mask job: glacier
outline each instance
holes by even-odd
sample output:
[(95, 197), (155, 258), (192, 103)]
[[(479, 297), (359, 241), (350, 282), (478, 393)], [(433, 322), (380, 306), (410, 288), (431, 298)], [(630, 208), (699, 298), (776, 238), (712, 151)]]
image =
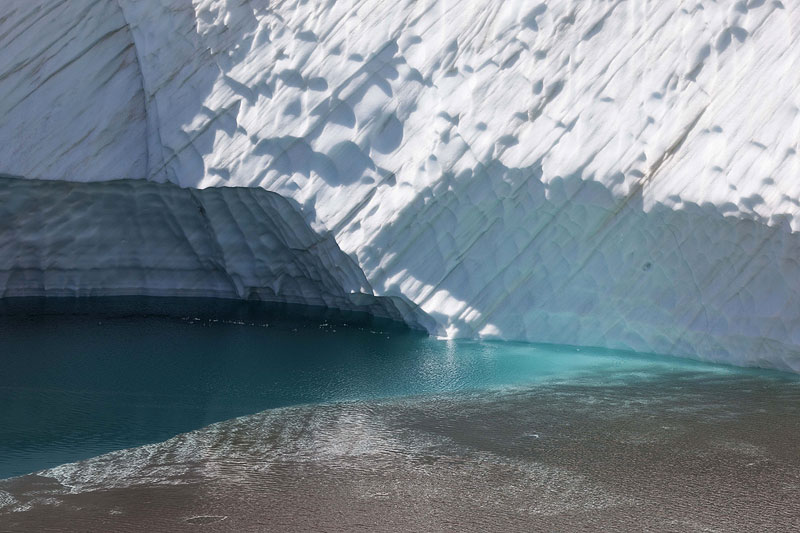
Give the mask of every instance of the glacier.
[(169, 297), (210, 297), (305, 305), (364, 313), (405, 323), (420, 330), (432, 327), (432, 321), (415, 307), (398, 298), (376, 297), (362, 271), (336, 244), (331, 235), (320, 235), (310, 229), (294, 205), (279, 195), (257, 188), (211, 188), (199, 190), (141, 180), (78, 183), (0, 177), (0, 219), (14, 221), (0, 233), (0, 297), (86, 297), (134, 295)]
[[(268, 297), (346, 307), (357, 301), (416, 322), (435, 335), (598, 346), (800, 371), (800, 159), (797, 153), (800, 136), (800, 8), (774, 0), (678, 2), (473, 0), (270, 2), (263, 0), (6, 0), (0, 8), (0, 171), (3, 294), (109, 294), (180, 290), (190, 294)], [(167, 219), (175, 208), (197, 223), (197, 197), (224, 204), (227, 231), (205, 243), (239, 250), (233, 269), (206, 268), (222, 251), (191, 258), (171, 249), (195, 250)], [(101, 198), (114, 188), (134, 204), (146, 196), (155, 203), (133, 218), (138, 245), (107, 256), (115, 226), (126, 218), (102, 212)], [(292, 258), (295, 246), (286, 240), (278, 254), (257, 243), (260, 235), (274, 226), (298, 226), (305, 242), (328, 242), (326, 259)], [(296, 283), (277, 284), (270, 271), (289, 279), (293, 270), (272, 266), (272, 257), (284, 265), (313, 263), (316, 270)], [(68, 189), (81, 198), (73, 207), (49, 209)], [(183, 277), (176, 265), (182, 261), (206, 262)], [(91, 274), (92, 262), (110, 258), (110, 271)], [(233, 272), (244, 281), (226, 285), (214, 277)], [(80, 253), (68, 250), (73, 239), (83, 243)], [(270, 215), (289, 218), (261, 226)], [(128, 275), (113, 273), (123, 263)], [(234, 228), (250, 228), (233, 238)]]

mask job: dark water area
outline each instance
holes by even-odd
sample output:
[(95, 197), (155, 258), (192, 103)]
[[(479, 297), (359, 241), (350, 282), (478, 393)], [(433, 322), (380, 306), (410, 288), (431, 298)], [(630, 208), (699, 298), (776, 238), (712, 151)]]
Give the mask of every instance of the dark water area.
[[(190, 300), (151, 298), (102, 298), (74, 300), (18, 299), (4, 301), (4, 313), (0, 314), (0, 443), (0, 478), (18, 475), (118, 449), (158, 441), (211, 423), (277, 406), (399, 393), (407, 390), (409, 380), (394, 382), (398, 373), (414, 371), (426, 355), (427, 336), (399, 325), (353, 313), (338, 313), (316, 308), (218, 300)], [(402, 361), (394, 359), (397, 353), (407, 354)]]
[(5, 301), (0, 325), (0, 477), (22, 476), (0, 481), (0, 531), (67, 530), (97, 531), (206, 529), (210, 531), (318, 530), (341, 531), (587, 530), (610, 529), (673, 531), (792, 530), (800, 529), (800, 380), (795, 375), (709, 364), (667, 357), (563, 346), (437, 340), (387, 322), (317, 310), (243, 303), (138, 299), (107, 299), (91, 301)]

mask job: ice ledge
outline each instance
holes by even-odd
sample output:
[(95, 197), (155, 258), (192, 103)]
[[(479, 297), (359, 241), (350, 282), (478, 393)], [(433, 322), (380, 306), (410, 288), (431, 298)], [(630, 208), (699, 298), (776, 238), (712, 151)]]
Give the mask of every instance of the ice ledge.
[(320, 235), (311, 230), (293, 205), (279, 195), (260, 189), (225, 188), (194, 190), (139, 180), (86, 183), (0, 178), (0, 296), (102, 296), (115, 295), (186, 296), (246, 299), (319, 306), (348, 311), (363, 311), (375, 316), (401, 320), (416, 328), (432, 327), (431, 321), (414, 306), (397, 298), (376, 297), (358, 265), (339, 249), (332, 237)]

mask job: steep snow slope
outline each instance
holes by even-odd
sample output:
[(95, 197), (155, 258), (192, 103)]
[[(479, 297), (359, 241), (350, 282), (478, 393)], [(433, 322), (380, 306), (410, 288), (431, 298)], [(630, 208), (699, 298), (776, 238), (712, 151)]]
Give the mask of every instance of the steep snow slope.
[(196, 188), (231, 186), (262, 187), (296, 200), (313, 229), (332, 233), (341, 249), (356, 260), (377, 294), (403, 296), (436, 319), (435, 333), (621, 347), (800, 370), (800, 200), (798, 137), (800, 133), (800, 9), (771, 0), (729, 2), (519, 1), (359, 1), (270, 3), (264, 0), (43, 1), (11, 0), (0, 10), (0, 171), (40, 179), (89, 180), (144, 178)]

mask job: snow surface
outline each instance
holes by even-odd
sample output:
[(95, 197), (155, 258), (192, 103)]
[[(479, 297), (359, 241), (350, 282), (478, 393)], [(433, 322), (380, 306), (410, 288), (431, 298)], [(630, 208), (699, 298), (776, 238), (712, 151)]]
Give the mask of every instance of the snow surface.
[(264, 0), (5, 0), (0, 13), (0, 172), (37, 179), (91, 181), (129, 178), (171, 182), (190, 188), (236, 186), (264, 188), (296, 201), (312, 229), (332, 234), (341, 249), (358, 263), (376, 295), (398, 296), (416, 304), (436, 321), (431, 333), (452, 337), (475, 336), (626, 348), (800, 371), (800, 158), (797, 153), (800, 132), (800, 8), (772, 0), (726, 1), (404, 1), (362, 0), (271, 2)]

